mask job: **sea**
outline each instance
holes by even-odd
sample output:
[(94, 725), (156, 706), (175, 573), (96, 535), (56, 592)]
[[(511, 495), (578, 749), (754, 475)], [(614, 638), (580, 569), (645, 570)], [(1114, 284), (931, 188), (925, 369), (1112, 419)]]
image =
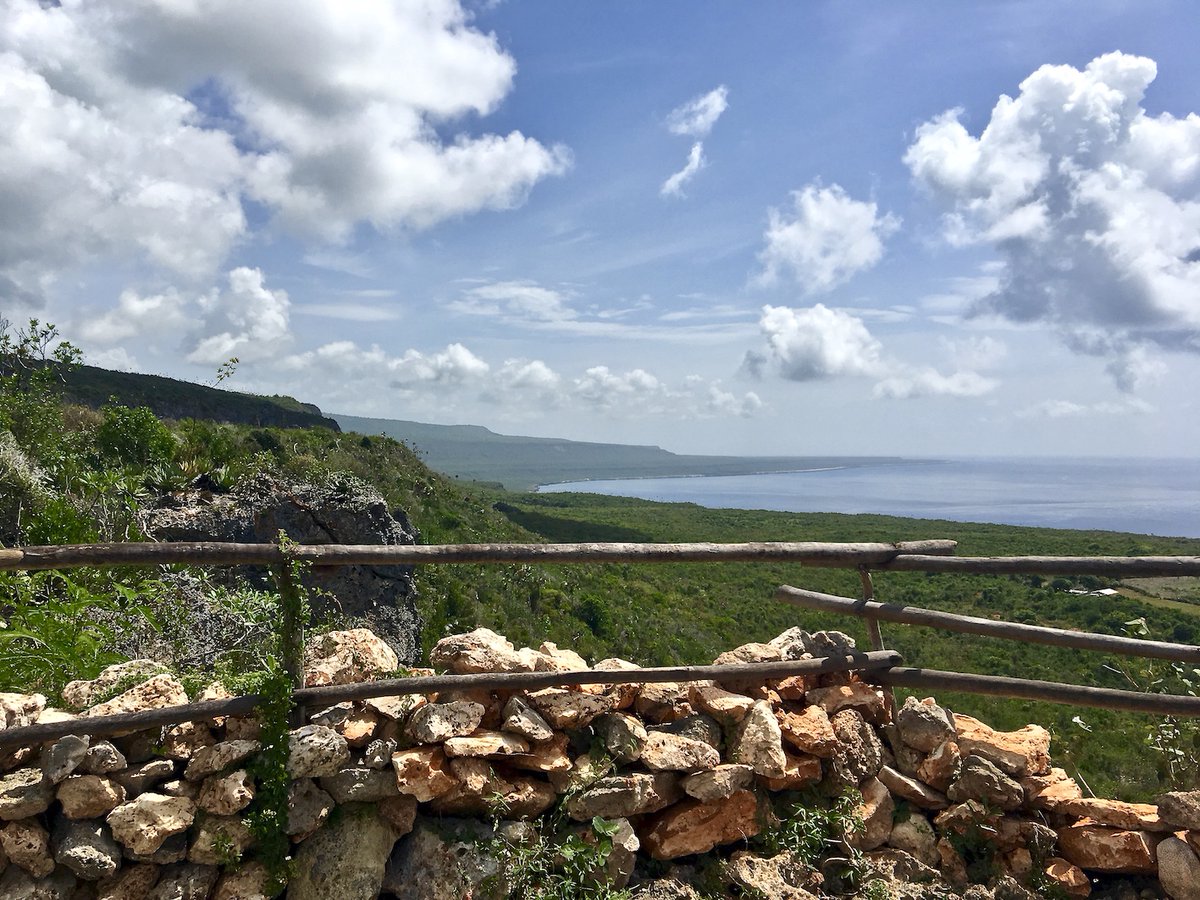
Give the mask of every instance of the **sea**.
[(708, 507), (780, 510), (806, 512), (868, 513), (957, 521), (1092, 530), (1103, 530), (1181, 537), (1200, 537), (1200, 459), (1096, 458), (997, 458), (919, 460), (768, 474), (601, 480), (543, 485), (538, 490), (588, 492), (669, 502), (689, 502)]

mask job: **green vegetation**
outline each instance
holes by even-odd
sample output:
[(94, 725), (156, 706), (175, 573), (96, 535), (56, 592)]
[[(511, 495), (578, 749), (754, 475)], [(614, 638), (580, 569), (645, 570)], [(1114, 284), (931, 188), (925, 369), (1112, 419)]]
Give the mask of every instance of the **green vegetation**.
[[(414, 449), (392, 438), (195, 420), (163, 420), (116, 399), (97, 411), (62, 402), (56, 370), (37, 364), (60, 353), (64, 367), (73, 361), (70, 345), (55, 345), (53, 330), (33, 322), (0, 347), (0, 541), (27, 544), (139, 539), (138, 510), (164, 493), (196, 483), (220, 492), (255, 474), (320, 481), (344, 471), (376, 486), (392, 509), (404, 509), (426, 543), (625, 540), (650, 542), (792, 540), (850, 541), (954, 538), (962, 555), (1096, 555), (1199, 554), (1200, 540), (866, 516), (726, 510), (581, 494), (519, 494), (439, 475), (425, 466)], [(485, 625), (524, 645), (551, 640), (594, 659), (615, 655), (643, 664), (704, 663), (739, 643), (768, 640), (789, 627), (844, 630), (865, 643), (861, 623), (781, 605), (772, 596), (781, 583), (855, 597), (861, 588), (855, 571), (763, 563), (561, 566), (427, 565), (417, 574), (424, 649), (445, 634)], [(190, 591), (202, 591), (243, 623), (258, 662), (272, 659), (272, 598), (218, 590), (197, 574), (147, 568), (0, 575), (0, 690), (59, 691), (67, 679), (92, 677), (115, 656), (115, 636), (159, 628), (166, 643)], [(1115, 597), (1074, 596), (1065, 588), (1104, 586), (1095, 578), (1059, 579), (882, 573), (876, 576), (877, 599), (1002, 619), (1111, 633), (1143, 629), (1153, 638), (1196, 644), (1200, 621), (1195, 581), (1171, 585), (1172, 600), (1149, 595), (1164, 586), (1140, 583)], [(1194, 756), (1192, 724), (1053, 704), (943, 694), (941, 702), (1004, 729), (1038, 721), (1053, 731), (1055, 759), (1079, 773), (1095, 793), (1126, 799), (1145, 799), (1170, 783), (1196, 787), (1197, 771), (1179, 761)], [(1198, 676), (1192, 669), (898, 626), (885, 629), (885, 638), (911, 665), (1116, 687), (1188, 693)], [(258, 664), (255, 659), (229, 656), (222, 665)]]

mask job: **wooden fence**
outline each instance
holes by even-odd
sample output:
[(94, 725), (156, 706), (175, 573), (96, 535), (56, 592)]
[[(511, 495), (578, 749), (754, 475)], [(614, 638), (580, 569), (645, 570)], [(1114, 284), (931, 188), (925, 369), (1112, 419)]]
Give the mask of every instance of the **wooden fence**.
[[(1111, 577), (1200, 576), (1200, 556), (1116, 557), (956, 557), (954, 540), (890, 543), (797, 542), (645, 544), (623, 543), (416, 545), (278, 545), (205, 542), (97, 544), (0, 549), (0, 570), (37, 570), (87, 566), (204, 565), (265, 565), (271, 567), (282, 594), (296, 591), (287, 562), (300, 561), (319, 566), (428, 564), (432, 563), (535, 564), (702, 562), (789, 562), (806, 566), (856, 568), (862, 580), (863, 598), (846, 598), (784, 586), (775, 594), (778, 600), (803, 607), (864, 618), (873, 650), (841, 657), (725, 666), (694, 666), (611, 671), (496, 673), (394, 679), (351, 685), (304, 688), (301, 678), (302, 622), (287, 617), (281, 624), (284, 664), (293, 677), (293, 702), (300, 707), (393, 695), (473, 688), (537, 689), (551, 686), (685, 681), (713, 678), (763, 681), (801, 674), (856, 670), (864, 680), (883, 686), (949, 690), (1179, 716), (1200, 716), (1200, 698), (1117, 690), (1040, 681), (903, 667), (899, 653), (885, 649), (879, 622), (888, 621), (1021, 641), (1199, 664), (1200, 647), (996, 621), (875, 602), (872, 570), (995, 574), (1090, 575)], [(100, 735), (251, 713), (263, 698), (251, 695), (146, 711), (0, 730), (0, 749), (29, 746), (69, 734)]]

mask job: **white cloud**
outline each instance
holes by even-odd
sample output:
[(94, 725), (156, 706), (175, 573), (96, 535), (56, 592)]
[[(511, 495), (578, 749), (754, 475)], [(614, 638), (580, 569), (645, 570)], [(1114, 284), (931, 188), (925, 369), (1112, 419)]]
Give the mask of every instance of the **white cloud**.
[[(767, 344), (766, 352), (752, 351), (745, 358), (743, 369), (753, 377), (762, 377), (768, 369), (786, 380), (804, 382), (848, 376), (864, 376), (879, 379), (874, 388), (874, 396), (883, 399), (906, 399), (929, 396), (974, 397), (993, 391), (999, 382), (962, 365), (948, 375), (928, 366), (913, 366), (886, 356), (881, 345), (861, 319), (843, 310), (828, 308), (818, 303), (812, 307), (800, 309), (765, 306), (759, 325)], [(993, 362), (1001, 350), (997, 342), (981, 342), (976, 346), (993, 357), (982, 362)]]
[(696, 97), (673, 110), (669, 113), (666, 120), (668, 129), (675, 134), (700, 138), (707, 135), (728, 106), (728, 88), (722, 85), (705, 94)]
[(106, 345), (116, 344), (136, 336), (143, 340), (159, 336), (174, 336), (178, 340), (192, 324), (192, 312), (188, 308), (188, 301), (176, 289), (168, 289), (161, 293), (144, 296), (129, 288), (121, 293), (116, 307), (100, 315), (83, 319), (74, 329), (84, 341)]
[(660, 188), (660, 195), (682, 197), (684, 186), (707, 164), (703, 155), (703, 142), (697, 141), (693, 145), (689, 153), (687, 161), (683, 169), (669, 176)]
[(979, 137), (972, 136), (959, 120), (962, 110), (952, 110), (920, 126), (905, 158), (916, 180), (947, 205), (946, 236), (954, 244), (993, 244), (1003, 259), (996, 287), (971, 305), (975, 314), (993, 314), (1018, 322), (1049, 323), (1073, 350), (1109, 357), (1109, 371), (1119, 387), (1130, 391), (1162, 370), (1162, 363), (1145, 349), (1200, 351), (1200, 117), (1149, 116), (1140, 104), (1158, 70), (1152, 60), (1116, 52), (1096, 58), (1081, 71), (1068, 65), (1042, 66), (1022, 83), (1017, 97), (1001, 96)]
[(257, 269), (238, 267), (228, 274), (228, 290), (215, 290), (200, 298), (198, 303), (202, 320), (202, 334), (187, 357), (190, 363), (217, 365), (234, 356), (246, 362), (279, 357), (291, 340), (289, 328), (289, 299), (285, 291), (268, 289), (265, 285), (263, 273)]
[(567, 303), (567, 296), (562, 291), (544, 287), (532, 281), (507, 281), (484, 284), (467, 290), (460, 299), (448, 304), (448, 308), (460, 313), (503, 318), (514, 321), (557, 322), (576, 318), (577, 314)]
[(1055, 419), (1093, 417), (1098, 415), (1109, 416), (1139, 415), (1154, 412), (1153, 406), (1137, 398), (1127, 398), (1120, 402), (1104, 401), (1089, 404), (1063, 400), (1046, 400), (1017, 411), (1015, 415), (1021, 418), (1044, 418)]
[(1008, 348), (1005, 343), (990, 336), (982, 336), (942, 341), (954, 365), (960, 368), (975, 369), (990, 369), (998, 365), (1008, 354)]
[(969, 370), (959, 370), (947, 375), (928, 367), (923, 367), (900, 372), (883, 379), (876, 384), (873, 391), (875, 397), (883, 399), (908, 399), (931, 396), (976, 397), (993, 391), (998, 385), (997, 381)]
[(721, 387), (720, 383), (691, 375), (679, 386), (668, 385), (652, 374), (640, 368), (620, 373), (611, 371), (607, 366), (594, 366), (573, 382), (572, 398), (611, 416), (623, 418), (664, 417), (675, 419), (688, 419), (735, 416), (744, 418), (752, 416), (764, 406), (755, 392), (748, 392), (739, 397)]
[(491, 113), (511, 89), (516, 64), (491, 35), (476, 31), (456, 0), (420, 0), (405, 4), (367, 0), (347, 6), (308, 0), (215, 0), (202, 4), (149, 1), (118, 5), (9, 2), (0, 5), (0, 176), (0, 288), (7, 303), (38, 304), (61, 271), (96, 258), (153, 265), (193, 280), (208, 279), (247, 230), (243, 195), (265, 205), (278, 221), (300, 233), (332, 239), (347, 238), (356, 224), (423, 228), (454, 216), (520, 204), (534, 183), (569, 167), (569, 153), (513, 131), (505, 135), (453, 131), (456, 120)]
[[(348, 302), (338, 303), (308, 303), (293, 306), (293, 310), (298, 314), (356, 322), (381, 322), (398, 320), (401, 316), (396, 310), (371, 304)], [(385, 296), (391, 296), (392, 292), (386, 291)]]
[(783, 273), (791, 274), (806, 294), (826, 292), (847, 281), (858, 272), (874, 266), (883, 256), (883, 242), (899, 228), (900, 220), (890, 213), (880, 216), (876, 203), (854, 200), (837, 184), (826, 188), (811, 184), (793, 194), (794, 211), (791, 216), (774, 209), (769, 210), (769, 223), (765, 236), (766, 246), (760, 255), (763, 268), (758, 278), (761, 284), (775, 283)]
[(759, 327), (766, 338), (771, 360), (783, 378), (795, 381), (808, 381), (846, 375), (876, 375), (882, 372), (881, 346), (861, 320), (840, 310), (830, 309), (819, 303), (805, 310), (765, 305)]

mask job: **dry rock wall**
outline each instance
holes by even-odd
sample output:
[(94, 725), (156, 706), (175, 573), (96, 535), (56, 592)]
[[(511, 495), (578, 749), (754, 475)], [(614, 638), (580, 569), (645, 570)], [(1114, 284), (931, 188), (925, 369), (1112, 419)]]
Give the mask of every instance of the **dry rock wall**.
[[(555, 867), (571, 869), (588, 884), (652, 900), (750, 896), (804, 899), (825, 896), (1017, 898), (1090, 895), (1095, 877), (1121, 873), (1158, 878), (1150, 894), (1186, 900), (1200, 897), (1200, 793), (1166, 794), (1155, 805), (1086, 798), (1065, 771), (1052, 765), (1049, 732), (1037, 725), (1003, 733), (928, 699), (908, 698), (900, 707), (851, 673), (750, 682), (734, 680), (408, 694), (311, 710), (307, 723), (287, 734), (288, 799), (276, 823), (290, 846), (289, 898), (437, 900), (504, 895), (522, 876), (513, 861), (550, 860), (538, 884), (551, 884)], [(0, 757), (0, 898), (229, 900), (279, 895), (247, 818), (263, 786), (253, 773), (266, 737), (255, 718), (227, 718), (105, 739), (71, 736)], [(142, 660), (115, 667), (93, 682), (70, 684), (63, 697), (72, 710), (50, 708), (41, 695), (0, 694), (0, 728), (174, 705), (187, 699), (175, 677)], [(449, 673), (575, 671), (589, 667), (581, 656), (548, 642), (535, 651), (481, 629), (443, 639), (431, 652), (431, 666)], [(395, 651), (369, 631), (359, 629), (322, 635), (307, 647), (306, 680), (311, 685), (351, 683), (398, 667)], [(845, 634), (791, 630), (768, 643), (745, 645), (717, 658), (719, 664), (840, 655), (854, 647)], [(817, 809), (851, 809), (822, 852), (806, 855), (778, 840), (799, 798)], [(632, 662), (609, 658), (594, 668), (636, 671)], [(218, 684), (192, 700), (223, 696)]]

